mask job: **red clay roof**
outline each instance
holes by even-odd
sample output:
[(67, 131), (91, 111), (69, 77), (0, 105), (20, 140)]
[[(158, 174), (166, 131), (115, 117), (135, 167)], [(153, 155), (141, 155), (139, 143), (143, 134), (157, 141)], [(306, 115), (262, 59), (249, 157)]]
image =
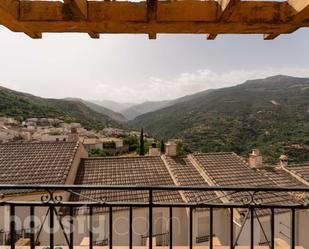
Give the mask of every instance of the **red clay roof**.
[[(187, 157), (165, 156), (166, 160), (173, 175), (178, 185), (183, 186), (198, 185), (202, 185), (209, 186), (201, 175)], [(184, 195), (188, 202), (205, 202), (209, 201), (216, 202), (220, 202), (220, 200), (214, 192), (196, 191), (195, 192), (191, 191), (183, 191)]]
[[(76, 179), (75, 184), (95, 184), (118, 185), (175, 185), (164, 163), (160, 157), (152, 157), (146, 156), (144, 157), (114, 157), (83, 159), (80, 166)], [(74, 196), (74, 200), (86, 201), (90, 198), (95, 200), (104, 199), (107, 201), (124, 201), (148, 202), (148, 191), (103, 191), (83, 190), (79, 193), (83, 196)], [(154, 191), (154, 202), (183, 202), (183, 201), (178, 191)]]
[[(289, 173), (286, 171), (280, 168), (276, 167), (272, 167), (268, 166), (260, 170), (262, 172), (269, 178), (277, 185), (281, 187), (302, 187), (307, 186), (299, 181)], [(309, 169), (309, 164), (308, 166), (308, 171)]]
[(36, 143), (12, 143), (0, 144), (0, 182), (3, 184), (64, 184), (68, 175), (78, 147), (78, 143), (66, 142), (40, 142)]
[(292, 165), (289, 165), (287, 168), (292, 172), (304, 179), (305, 181), (309, 182), (309, 161), (308, 163)]
[[(211, 180), (215, 185), (220, 186), (268, 186), (270, 187), (278, 185), (268, 177), (261, 172), (257, 170), (251, 168), (238, 156), (234, 153), (200, 153), (198, 154), (194, 154), (193, 157), (198, 163), (205, 173)], [(254, 195), (257, 202), (261, 200), (265, 203), (286, 203), (291, 201), (291, 197), (283, 193), (259, 192)], [(228, 194), (227, 199), (234, 202), (240, 202), (250, 200), (251, 194), (242, 192), (233, 194), (231, 193), (224, 193)], [(260, 210), (259, 214), (262, 215), (269, 213), (265, 210)]]

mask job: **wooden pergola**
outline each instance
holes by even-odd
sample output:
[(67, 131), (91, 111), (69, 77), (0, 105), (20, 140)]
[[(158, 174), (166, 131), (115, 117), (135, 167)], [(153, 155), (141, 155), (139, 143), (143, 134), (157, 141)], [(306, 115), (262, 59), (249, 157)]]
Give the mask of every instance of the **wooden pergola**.
[(218, 34), (263, 34), (265, 39), (273, 39), (281, 34), (291, 33), (300, 28), (309, 26), (309, 0), (270, 1), (210, 0), (203, 1), (195, 0), (150, 0), (138, 2), (99, 0), (65, 0), (61, 1), (41, 0), (0, 0), (0, 23), (15, 32), (23, 32), (32, 38), (41, 38), (43, 32), (77, 32), (88, 33), (91, 38), (99, 38), (100, 34), (109, 33), (148, 34), (149, 39), (155, 39), (157, 34), (161, 33), (178, 34), (205, 34), (209, 40), (215, 39)]

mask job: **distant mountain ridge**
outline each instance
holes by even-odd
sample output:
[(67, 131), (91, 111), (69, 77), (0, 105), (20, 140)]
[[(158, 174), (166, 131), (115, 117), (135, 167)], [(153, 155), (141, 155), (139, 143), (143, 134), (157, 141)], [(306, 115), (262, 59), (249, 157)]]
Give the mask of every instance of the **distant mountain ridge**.
[(195, 98), (197, 96), (206, 92), (210, 92), (212, 90), (205, 90), (207, 91), (200, 92), (196, 94), (188, 95), (175, 99), (171, 100), (155, 101), (146, 101), (139, 104), (130, 104), (127, 108), (119, 110), (120, 113), (128, 120), (132, 120), (139, 116), (144, 114), (162, 109), (175, 104), (178, 103), (190, 100), (191, 98)]
[(128, 102), (126, 103), (122, 103), (110, 100), (90, 100), (88, 101), (96, 104), (114, 111), (115, 112), (120, 113), (124, 110), (131, 107), (132, 106), (137, 105), (137, 103), (132, 103)]
[(106, 115), (96, 111), (84, 104), (83, 102), (74, 100), (60, 99), (42, 98), (29, 94), (11, 90), (0, 86), (0, 116), (8, 116), (18, 118), (42, 117), (61, 118), (69, 122), (79, 122), (89, 129), (100, 129), (111, 126), (116, 127), (121, 127), (122, 125), (117, 121)]
[(181, 138), (194, 150), (199, 150), (207, 152), (214, 151), (232, 151), (245, 155), (253, 148), (260, 148), (265, 155), (265, 159), (270, 162), (275, 162), (281, 153), (287, 153), (294, 162), (309, 160), (309, 79), (279, 75), (264, 79), (250, 80), (242, 84), (232, 87), (208, 91), (192, 95), (184, 101), (177, 102), (162, 109), (141, 115), (128, 123), (135, 128), (143, 127), (145, 131), (158, 138), (164, 139), (175, 138)]
[(107, 116), (114, 120), (118, 122), (123, 123), (127, 122), (127, 120), (122, 114), (109, 109), (100, 105), (94, 103), (90, 101), (88, 101), (78, 98), (65, 98), (68, 100), (78, 101), (84, 104), (90, 108), (91, 109), (97, 112)]

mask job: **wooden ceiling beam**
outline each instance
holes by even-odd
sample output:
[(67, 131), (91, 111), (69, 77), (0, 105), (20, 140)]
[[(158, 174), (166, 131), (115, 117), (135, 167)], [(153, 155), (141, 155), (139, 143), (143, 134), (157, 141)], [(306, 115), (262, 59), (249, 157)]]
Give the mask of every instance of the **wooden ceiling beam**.
[(155, 33), (150, 33), (149, 32), (148, 37), (150, 40), (155, 40), (157, 38), (157, 34)]
[(158, 4), (157, 0), (147, 0), (147, 18), (148, 22), (155, 21), (157, 20), (157, 4)]
[(23, 32), (32, 38), (37, 39), (42, 38), (42, 34), (34, 32), (26, 26), (19, 21), (19, 10), (20, 4), (19, 0), (1, 0), (0, 3), (0, 24), (4, 25), (5, 26), (9, 29), (13, 31), (21, 31)]
[(92, 32), (88, 32), (88, 35), (93, 39), (99, 39), (100, 38), (100, 34), (98, 33)]
[(127, 33), (148, 34), (149, 38), (154, 39), (158, 33), (208, 34), (207, 39), (215, 39), (218, 34), (267, 34), (264, 39), (273, 39), (280, 34), (293, 32), (296, 28), (309, 26), (308, 0), (290, 0), (291, 2), (263, 1), (249, 1), (231, 0), (211, 1), (187, 0), (179, 1), (147, 0), (143, 2), (109, 1), (65, 0), (65, 2), (46, 0), (21, 1), (15, 0), (0, 0), (0, 23), (17, 32), (24, 32), (34, 38), (39, 38), (42, 32), (79, 32), (88, 33), (91, 38), (98, 38), (100, 33)]
[(219, 15), (218, 20), (221, 21), (228, 21), (230, 17), (235, 10), (237, 8), (241, 1), (239, 0), (220, 0), (219, 3), (221, 8), (219, 12)]
[(289, 0), (288, 3), (295, 11), (295, 16), (294, 14), (293, 20), (294, 22), (301, 21), (307, 19), (309, 19), (309, 0)]
[[(220, 0), (219, 3), (220, 7), (218, 13), (218, 18), (217, 18), (219, 22), (225, 22), (229, 21), (230, 17), (237, 7), (240, 4), (241, 0)], [(218, 33), (212, 33), (207, 36), (207, 40), (213, 40), (217, 37)]]
[[(309, 0), (290, 0), (288, 1), (289, 7), (290, 5), (293, 10), (294, 14), (291, 18), (291, 22), (293, 25), (287, 29), (283, 30), (282, 29), (282, 33), (292, 33), (294, 32), (301, 27), (303, 22), (305, 21), (309, 21)], [(264, 40), (272, 40), (278, 37), (281, 33), (279, 32), (277, 33), (265, 34), (264, 36)]]
[(263, 38), (264, 36), (264, 40), (272, 40), (276, 38), (281, 34), (279, 33), (271, 33), (267, 34), (264, 34)]
[(76, 17), (80, 19), (85, 20), (88, 18), (88, 1), (86, 0), (64, 0), (64, 4), (69, 5), (70, 8), (72, 12)]
[[(157, 20), (157, 15), (158, 1), (156, 0), (147, 0), (147, 21), (150, 23), (155, 23)], [(149, 34), (148, 32), (148, 38), (151, 40), (155, 40), (157, 36), (158, 35), (154, 32), (150, 32)]]
[(207, 35), (207, 40), (215, 40), (218, 34), (214, 33), (211, 33)]

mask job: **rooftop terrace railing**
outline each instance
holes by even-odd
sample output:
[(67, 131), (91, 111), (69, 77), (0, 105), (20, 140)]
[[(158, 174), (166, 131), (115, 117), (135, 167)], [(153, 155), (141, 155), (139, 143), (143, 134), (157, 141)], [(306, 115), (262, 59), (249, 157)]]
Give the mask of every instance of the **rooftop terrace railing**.
[[(262, 187), (212, 186), (144, 186), (92, 185), (6, 185), (2, 184), (0, 187), (1, 199), (0, 206), (8, 206), (10, 211), (10, 240), (9, 244), (11, 249), (15, 249), (16, 235), (16, 227), (15, 216), (17, 207), (22, 207), (29, 208), (30, 221), (29, 219), (30, 248), (35, 249), (37, 243), (35, 231), (36, 224), (34, 219), (36, 208), (45, 207), (49, 209), (49, 248), (55, 248), (54, 225), (54, 216), (60, 215), (59, 209), (65, 210), (70, 218), (69, 233), (64, 235), (69, 249), (73, 249), (74, 243), (73, 220), (75, 208), (82, 208), (87, 211), (90, 218), (89, 224), (90, 228), (93, 226), (92, 219), (94, 209), (103, 208), (108, 211), (109, 217), (109, 238), (105, 239), (110, 249), (113, 249), (113, 211), (120, 209), (128, 209), (128, 248), (133, 249), (133, 209), (138, 208), (145, 208), (148, 212), (148, 226), (147, 237), (149, 237), (148, 247), (151, 249), (154, 247), (152, 238), (156, 236), (153, 229), (153, 208), (164, 208), (168, 209), (168, 239), (168, 248), (173, 249), (173, 210), (176, 208), (185, 208), (188, 212), (188, 227), (189, 235), (188, 248), (192, 249), (194, 241), (193, 234), (193, 211), (196, 209), (207, 209), (209, 213), (209, 238), (214, 238), (214, 211), (217, 209), (227, 209), (229, 212), (229, 248), (234, 249), (237, 245), (244, 223), (240, 229), (240, 233), (234, 237), (234, 212), (236, 209), (243, 213), (243, 221), (249, 221), (249, 236), (250, 240), (249, 248), (253, 249), (255, 245), (254, 236), (254, 220), (259, 218), (258, 212), (262, 210), (267, 211), (270, 218), (270, 239), (266, 242), (270, 249), (275, 249), (275, 215), (277, 211), (283, 210), (287, 210), (291, 213), (290, 236), (290, 248), (295, 249), (296, 239), (295, 214), (297, 210), (309, 209), (309, 188), (305, 187)], [(93, 191), (110, 191), (108, 193), (115, 191), (139, 191), (147, 194), (147, 201), (109, 201), (109, 196), (105, 196), (105, 199), (97, 199), (81, 194), (84, 190)], [(154, 197), (160, 191), (167, 192), (198, 193), (211, 192), (216, 193), (217, 198), (207, 199), (202, 199), (197, 197), (195, 201), (187, 202), (156, 202)], [(20, 196), (26, 192), (35, 192), (42, 197), (38, 200), (29, 201), (27, 200), (20, 200), (13, 196)], [(93, 229), (89, 229), (89, 249), (93, 249), (95, 243), (92, 230)], [(209, 249), (214, 248), (213, 239), (209, 239)], [(66, 199), (59, 193), (69, 193), (70, 197)], [(78, 197), (83, 197), (81, 201), (73, 196)]]

